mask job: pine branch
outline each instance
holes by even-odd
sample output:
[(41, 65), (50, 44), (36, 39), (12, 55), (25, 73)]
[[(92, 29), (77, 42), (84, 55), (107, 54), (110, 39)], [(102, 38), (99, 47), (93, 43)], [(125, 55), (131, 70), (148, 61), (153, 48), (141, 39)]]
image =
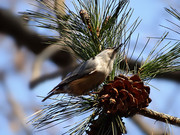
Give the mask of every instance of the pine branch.
[(161, 129), (151, 130), (153, 129), (153, 125), (152, 127), (148, 122), (143, 121), (142, 117), (144, 116), (136, 115), (131, 118), (131, 119), (136, 125), (137, 126), (141, 129), (141, 132), (142, 130), (144, 134), (149, 135), (153, 135), (151, 134), (158, 135), (165, 135), (164, 131), (160, 130)]
[(144, 109), (141, 109), (138, 113), (141, 115), (154, 119), (158, 121), (159, 121), (171, 124), (177, 126), (179, 126), (180, 128), (180, 118), (172, 116), (162, 113), (146, 108), (142, 108)]
[(156, 46), (154, 46), (154, 47), (151, 52), (150, 52), (148, 57), (140, 68), (138, 72), (143, 80), (149, 80), (154, 78), (158, 75), (159, 76), (163, 75), (161, 74), (170, 73), (176, 71), (180, 71), (180, 61), (179, 63), (180, 57), (180, 43), (178, 42), (175, 43), (169, 47), (166, 47), (170, 44), (169, 43), (163, 47), (157, 52), (155, 52), (155, 51), (167, 35), (169, 33), (165, 33), (162, 38), (162, 39), (158, 41)]

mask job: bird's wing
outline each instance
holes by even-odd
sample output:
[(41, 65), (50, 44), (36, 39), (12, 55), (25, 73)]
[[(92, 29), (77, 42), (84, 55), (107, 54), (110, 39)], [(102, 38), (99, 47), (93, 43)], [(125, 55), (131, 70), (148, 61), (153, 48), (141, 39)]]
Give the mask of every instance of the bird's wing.
[(84, 62), (81, 64), (72, 72), (65, 77), (60, 84), (61, 85), (66, 84), (72, 81), (80, 78), (86, 75), (90, 74), (94, 72), (96, 68), (96, 64), (93, 60), (93, 58), (89, 60)]
[(55, 94), (57, 94), (56, 92), (60, 89), (65, 85), (73, 81), (74, 80), (78, 79), (89, 74), (91, 74), (96, 71), (96, 64), (93, 60), (93, 58), (79, 65), (74, 71), (67, 75), (67, 77), (63, 79), (61, 83), (60, 83), (55, 87), (47, 94), (49, 95), (45, 97), (42, 101), (43, 102), (48, 98)]

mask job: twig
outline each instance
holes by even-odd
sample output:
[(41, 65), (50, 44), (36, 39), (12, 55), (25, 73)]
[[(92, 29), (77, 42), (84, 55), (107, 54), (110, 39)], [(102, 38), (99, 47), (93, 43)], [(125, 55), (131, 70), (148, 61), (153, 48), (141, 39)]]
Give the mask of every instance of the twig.
[(47, 80), (52, 79), (54, 78), (62, 75), (62, 72), (60, 71), (56, 71), (56, 72), (49, 74), (43, 75), (38, 78), (34, 79), (30, 82), (30, 88), (32, 89), (38, 85), (39, 84)]
[(167, 123), (178, 126), (180, 126), (180, 118), (172, 116), (162, 113), (149, 109), (145, 108), (144, 108), (140, 110), (139, 113), (140, 114), (142, 115), (156, 120), (159, 121)]
[[(64, 44), (63, 41), (60, 41), (56, 43), (51, 45), (52, 46), (49, 46), (46, 48), (38, 55), (37, 56), (34, 63), (33, 68), (32, 78), (31, 79), (33, 80), (40, 77), (41, 75), (41, 68), (44, 61), (54, 56), (54, 54), (61, 53), (62, 51), (66, 52), (71, 53), (72, 57), (74, 55), (72, 51), (68, 47), (64, 46), (61, 46), (61, 44)], [(68, 68), (68, 67), (73, 65), (76, 64), (75, 58), (74, 56), (74, 60), (70, 63), (68, 64), (70, 65), (66, 64), (69, 66), (65, 66), (62, 68)], [(65, 59), (65, 57), (63, 61), (67, 60)]]
[(70, 66), (66, 68), (56, 71), (52, 73), (43, 75), (37, 78), (32, 79), (30, 83), (30, 88), (32, 89), (41, 83), (50, 79), (51, 79), (61, 76), (62, 78), (63, 79), (69, 72), (74, 70), (76, 68), (77, 64), (72, 65), (70, 68)]
[(160, 130), (155, 129), (157, 130), (151, 130), (154, 128), (150, 127), (150, 125), (148, 123), (143, 121), (140, 116), (136, 115), (132, 117), (131, 120), (145, 133), (143, 134), (149, 135), (153, 135), (151, 134), (158, 135), (164, 135), (164, 132)]

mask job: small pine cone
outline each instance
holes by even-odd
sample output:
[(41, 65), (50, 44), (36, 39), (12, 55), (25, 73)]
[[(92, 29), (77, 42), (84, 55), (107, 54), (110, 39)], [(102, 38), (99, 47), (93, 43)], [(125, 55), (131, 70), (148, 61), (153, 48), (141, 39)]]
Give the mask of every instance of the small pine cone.
[(130, 77), (127, 77), (123, 75), (120, 75), (116, 77), (115, 76), (114, 81), (113, 81), (103, 86), (103, 89), (98, 93), (100, 100), (100, 107), (103, 107), (107, 114), (113, 114), (117, 113), (121, 116), (127, 117), (136, 113), (142, 108), (147, 107), (151, 101), (151, 100), (149, 97), (150, 92), (150, 88), (147, 86), (145, 86), (138, 75), (134, 75)]
[(84, 24), (86, 24), (91, 32), (92, 32), (92, 28), (90, 20), (90, 16), (88, 14), (86, 10), (80, 10), (80, 12), (79, 13)]
[[(91, 24), (90, 17), (87, 12), (86, 10), (80, 10), (80, 12), (79, 13), (83, 22), (83, 23), (87, 25), (89, 30), (91, 31), (89, 32), (92, 32), (92, 28)], [(96, 34), (98, 38), (100, 33), (100, 29), (98, 26), (96, 29)]]
[(90, 22), (90, 17), (87, 12), (86, 10), (80, 10), (80, 12), (79, 13), (84, 24), (89, 24)]

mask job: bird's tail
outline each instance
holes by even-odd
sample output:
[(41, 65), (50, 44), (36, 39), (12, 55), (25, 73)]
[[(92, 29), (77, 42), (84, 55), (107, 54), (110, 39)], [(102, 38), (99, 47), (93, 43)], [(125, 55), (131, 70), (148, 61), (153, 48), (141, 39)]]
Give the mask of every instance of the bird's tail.
[(58, 84), (58, 85), (51, 90), (48, 94), (42, 101), (43, 102), (50, 97), (56, 94), (63, 93), (62, 91), (63, 87), (63, 86)]
[(55, 94), (57, 94), (57, 89), (58, 91), (59, 86), (57, 86), (51, 90), (48, 94), (42, 101), (43, 102), (47, 99)]
[(55, 91), (53, 91), (47, 95), (42, 101), (43, 102), (47, 99), (55, 94)]

